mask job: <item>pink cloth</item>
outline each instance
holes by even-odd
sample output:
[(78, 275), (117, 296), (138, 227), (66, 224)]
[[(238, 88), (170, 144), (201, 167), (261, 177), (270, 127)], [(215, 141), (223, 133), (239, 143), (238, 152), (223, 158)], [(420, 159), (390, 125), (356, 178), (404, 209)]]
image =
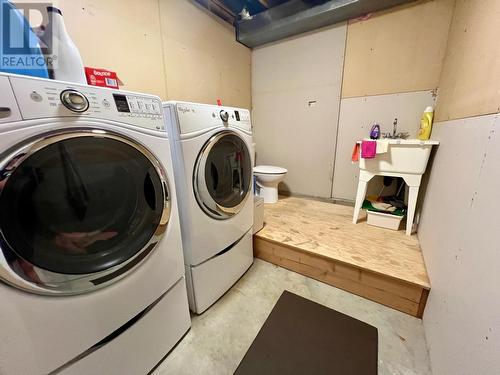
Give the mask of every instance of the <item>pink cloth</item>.
[(363, 140), (361, 144), (361, 157), (364, 158), (368, 159), (375, 158), (376, 154), (376, 147), (377, 143), (376, 141), (368, 140)]

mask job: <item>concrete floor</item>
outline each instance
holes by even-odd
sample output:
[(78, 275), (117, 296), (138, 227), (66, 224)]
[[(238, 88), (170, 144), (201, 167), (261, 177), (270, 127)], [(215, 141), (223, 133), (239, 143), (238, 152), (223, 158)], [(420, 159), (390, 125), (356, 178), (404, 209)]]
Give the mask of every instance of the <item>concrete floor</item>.
[(293, 272), (255, 258), (254, 264), (231, 290), (201, 316), (192, 316), (192, 328), (184, 338), (155, 371), (154, 375), (232, 374), (235, 370), (281, 294), (285, 289), (377, 327), (379, 335), (379, 375), (430, 375), (431, 373), (422, 322), (418, 319)]

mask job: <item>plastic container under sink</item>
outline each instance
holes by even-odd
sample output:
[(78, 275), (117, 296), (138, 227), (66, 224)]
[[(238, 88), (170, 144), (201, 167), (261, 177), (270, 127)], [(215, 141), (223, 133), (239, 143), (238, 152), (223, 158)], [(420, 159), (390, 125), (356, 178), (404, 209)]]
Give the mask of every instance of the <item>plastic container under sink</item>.
[(370, 225), (384, 228), (394, 230), (399, 230), (402, 220), (405, 217), (391, 214), (384, 213), (373, 211), (367, 211), (367, 224)]

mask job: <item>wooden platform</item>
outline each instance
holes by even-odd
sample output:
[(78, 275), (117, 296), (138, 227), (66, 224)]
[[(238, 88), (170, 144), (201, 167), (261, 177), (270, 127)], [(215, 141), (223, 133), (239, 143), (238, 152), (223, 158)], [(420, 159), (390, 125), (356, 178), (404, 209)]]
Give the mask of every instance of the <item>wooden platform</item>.
[(357, 225), (351, 224), (353, 207), (294, 197), (281, 197), (277, 204), (265, 204), (265, 227), (254, 236), (254, 252), (257, 257), (396, 309), (417, 317), (422, 317), (430, 287), (429, 281), (417, 236), (404, 236), (404, 231), (397, 232), (367, 225), (363, 217)]

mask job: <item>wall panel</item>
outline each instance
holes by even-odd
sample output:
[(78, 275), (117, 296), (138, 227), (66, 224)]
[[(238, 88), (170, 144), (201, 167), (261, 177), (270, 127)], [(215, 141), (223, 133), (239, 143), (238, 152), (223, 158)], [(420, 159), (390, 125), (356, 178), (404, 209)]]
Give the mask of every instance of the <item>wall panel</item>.
[(500, 51), (498, 38), (500, 34), (500, 2), (495, 0), (457, 0), (456, 10), (450, 31), (450, 35), (440, 83), (440, 95), (437, 103), (436, 116), (437, 121), (441, 121), (500, 112)]
[(103, 68), (116, 71), (124, 84), (123, 89), (144, 92), (158, 95), (162, 98), (166, 98), (166, 91), (162, 52), (158, 0), (135, 1), (111, 0), (102, 1), (82, 0), (57, 0), (52, 2), (62, 10), (68, 32), (79, 49), (86, 66)]
[(374, 14), (368, 19), (364, 21), (351, 21), (348, 27), (342, 98), (351, 97), (426, 90), (437, 88), (445, 52), (449, 27), (452, 16), (455, 0), (435, 0), (433, 1), (420, 1)]
[(433, 138), (441, 141), (433, 162), (422, 211), (421, 222), (418, 235), (431, 281), (432, 287), (424, 317), (424, 325), (434, 374), (469, 374), (496, 375), (500, 366), (498, 351), (500, 344), (500, 276), (497, 268), (500, 263), (498, 217), (500, 206), (497, 196), (500, 185), (500, 138), (499, 134), (500, 120), (496, 115), (490, 115), (436, 123)]
[(280, 188), (295, 193), (321, 197), (330, 197), (340, 93), (346, 25), (341, 24), (255, 49), (252, 56), (252, 88), (254, 139), (256, 143), (257, 163), (281, 166), (288, 169), (288, 173)]
[(168, 99), (191, 101), (206, 103), (215, 103), (219, 97), (225, 105), (250, 108), (251, 102), (250, 76), (251, 72), (251, 51), (246, 47), (236, 42), (234, 28), (216, 17), (209, 14), (190, 1), (182, 0), (159, 0), (160, 4), (166, 79)]

